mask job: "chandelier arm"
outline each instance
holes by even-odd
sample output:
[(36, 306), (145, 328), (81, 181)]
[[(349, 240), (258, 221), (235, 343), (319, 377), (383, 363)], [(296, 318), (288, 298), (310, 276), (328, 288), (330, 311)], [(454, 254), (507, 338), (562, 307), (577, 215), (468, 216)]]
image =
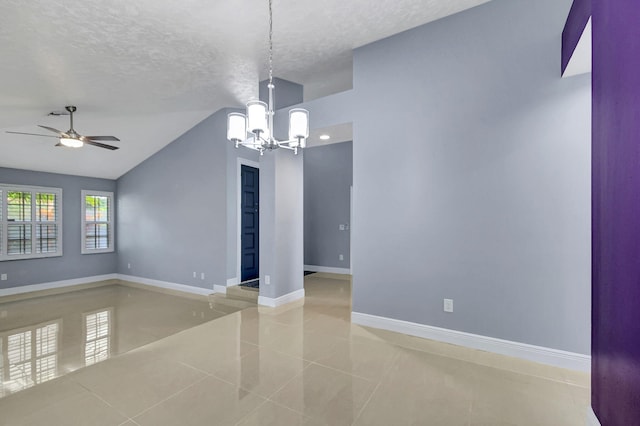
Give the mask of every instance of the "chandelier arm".
[(292, 147), (288, 145), (286, 145), (282, 142), (280, 142), (279, 145), (280, 148), (282, 148), (294, 151), (298, 152), (296, 147)]

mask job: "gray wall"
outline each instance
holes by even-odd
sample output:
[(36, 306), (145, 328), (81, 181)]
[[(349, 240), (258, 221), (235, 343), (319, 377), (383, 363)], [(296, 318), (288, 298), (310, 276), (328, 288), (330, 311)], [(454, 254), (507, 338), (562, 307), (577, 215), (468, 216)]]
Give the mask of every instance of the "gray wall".
[[(304, 231), (303, 204), (304, 187), (303, 180), (303, 151), (296, 156), (290, 151), (280, 149), (262, 155), (260, 162), (260, 297), (276, 298), (293, 292), (303, 288), (303, 253), (304, 249), (303, 236)], [(266, 284), (265, 275), (270, 275), (270, 284)]]
[[(354, 144), (353, 311), (587, 354), (590, 350), (590, 79), (589, 75), (560, 79), (560, 35), (572, 0), (548, 0), (530, 1), (494, 0), (483, 5), (355, 50), (354, 57)], [(454, 298), (454, 313), (443, 313), (443, 298)]]
[[(227, 171), (226, 110), (221, 110), (203, 121), (173, 142), (126, 174), (118, 180), (118, 234), (119, 244), (118, 273), (211, 289), (214, 284), (226, 285), (226, 249), (227, 234), (226, 177)], [(200, 278), (204, 271), (205, 279)], [(193, 277), (194, 270), (198, 276)]]
[[(350, 230), (339, 230), (339, 224), (350, 224), (350, 188), (352, 184), (352, 167), (353, 163), (352, 152), (353, 142), (345, 142), (308, 148), (304, 152), (304, 265), (344, 268), (350, 268)], [(341, 253), (344, 257), (342, 262), (338, 259)]]
[[(82, 189), (116, 192), (116, 182), (112, 180), (91, 178), (49, 173), (4, 168), (0, 168), (0, 183), (62, 188), (63, 192), (62, 208), (63, 214), (63, 256), (39, 259), (15, 260), (0, 262), (0, 273), (6, 273), (9, 278), (5, 281), (0, 281), (0, 288), (18, 287), (27, 285), (109, 274), (117, 272), (116, 253), (81, 254), (81, 193)], [(116, 238), (116, 249), (119, 242)]]

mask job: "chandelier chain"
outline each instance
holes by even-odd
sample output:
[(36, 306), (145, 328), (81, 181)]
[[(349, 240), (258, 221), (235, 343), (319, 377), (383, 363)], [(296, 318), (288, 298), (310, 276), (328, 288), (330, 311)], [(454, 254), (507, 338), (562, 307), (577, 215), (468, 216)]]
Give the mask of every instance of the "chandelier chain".
[(273, 28), (272, 5), (272, 0), (269, 0), (269, 83), (272, 84), (273, 82), (273, 39), (272, 41), (273, 35)]

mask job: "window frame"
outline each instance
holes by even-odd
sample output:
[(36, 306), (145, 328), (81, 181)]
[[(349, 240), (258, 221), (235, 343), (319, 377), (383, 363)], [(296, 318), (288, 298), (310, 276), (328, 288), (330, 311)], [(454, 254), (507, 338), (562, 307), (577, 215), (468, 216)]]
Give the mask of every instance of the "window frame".
[[(0, 183), (0, 262), (6, 261), (58, 257), (63, 256), (63, 188), (37, 186), (8, 184)], [(19, 221), (17, 223), (30, 225), (31, 229), (31, 253), (27, 254), (8, 254), (8, 226), (17, 222), (8, 220), (8, 207), (7, 196), (8, 192), (27, 192), (31, 193), (31, 217), (29, 222)], [(56, 252), (37, 253), (37, 237), (36, 226), (39, 224), (48, 224), (55, 225), (57, 230), (56, 239)], [(55, 207), (56, 213), (56, 217), (54, 221), (50, 222), (36, 221), (37, 212), (36, 203), (38, 193), (43, 193), (54, 194), (56, 198)]]
[[(115, 226), (114, 215), (115, 201), (113, 192), (106, 191), (82, 190), (81, 193), (81, 254), (91, 254), (110, 253), (115, 251)], [(106, 223), (108, 226), (108, 234), (109, 246), (104, 249), (90, 249), (86, 248), (86, 227), (87, 223)], [(86, 221), (86, 196), (98, 196), (107, 197), (109, 206), (108, 211), (108, 217), (107, 221)]]

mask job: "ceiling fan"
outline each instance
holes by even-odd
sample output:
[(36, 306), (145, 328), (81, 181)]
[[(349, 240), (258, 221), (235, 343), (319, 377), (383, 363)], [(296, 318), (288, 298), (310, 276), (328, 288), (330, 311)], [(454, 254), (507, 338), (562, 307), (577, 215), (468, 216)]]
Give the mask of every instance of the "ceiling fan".
[(79, 148), (86, 144), (111, 150), (116, 150), (120, 148), (118, 147), (101, 143), (96, 141), (120, 141), (116, 136), (84, 136), (77, 133), (73, 127), (73, 113), (78, 109), (74, 106), (66, 106), (65, 109), (70, 113), (70, 129), (65, 132), (46, 126), (40, 125), (38, 126), (57, 134), (57, 136), (19, 132), (7, 131), (7, 133), (59, 138), (59, 143), (55, 146), (63, 146), (73, 148)]

